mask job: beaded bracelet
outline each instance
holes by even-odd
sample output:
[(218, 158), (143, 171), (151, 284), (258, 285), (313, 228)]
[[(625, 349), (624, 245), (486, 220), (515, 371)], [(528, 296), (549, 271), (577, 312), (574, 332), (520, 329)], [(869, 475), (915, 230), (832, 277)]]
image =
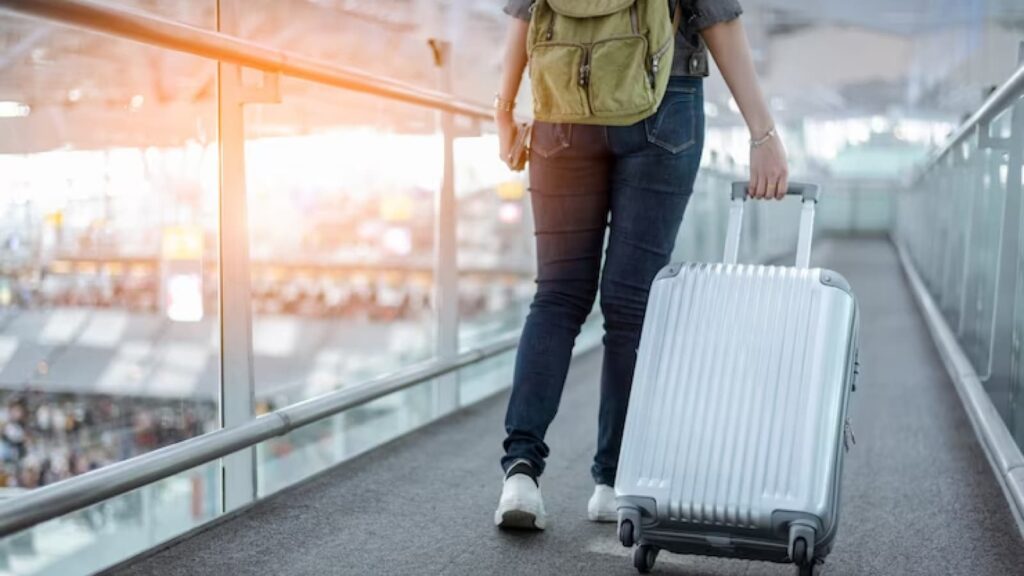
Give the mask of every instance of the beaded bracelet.
[(773, 127), (767, 131), (765, 135), (758, 139), (751, 139), (750, 144), (751, 148), (757, 148), (768, 142), (770, 139), (776, 135), (776, 129)]

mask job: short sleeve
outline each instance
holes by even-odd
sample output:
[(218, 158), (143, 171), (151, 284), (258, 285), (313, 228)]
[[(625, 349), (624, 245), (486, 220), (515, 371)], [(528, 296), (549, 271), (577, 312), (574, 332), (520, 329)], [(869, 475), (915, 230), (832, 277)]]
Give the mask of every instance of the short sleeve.
[(509, 15), (522, 20), (530, 20), (531, 15), (530, 10), (534, 0), (507, 0), (504, 8), (504, 12)]
[(697, 29), (702, 30), (719, 23), (730, 21), (740, 16), (743, 11), (741, 6), (737, 0), (693, 0), (694, 12), (692, 25)]

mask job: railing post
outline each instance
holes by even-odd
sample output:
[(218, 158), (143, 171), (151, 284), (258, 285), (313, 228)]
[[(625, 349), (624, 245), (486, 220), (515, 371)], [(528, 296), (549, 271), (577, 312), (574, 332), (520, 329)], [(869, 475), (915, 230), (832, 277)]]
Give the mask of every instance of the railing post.
[[(1006, 315), (1008, 327), (1003, 327), (1008, 337), (1002, 353), (1009, 355), (1004, 364), (1007, 372), (1008, 406), (1011, 412), (1007, 419), (1008, 428), (1019, 445), (1024, 441), (1024, 403), (1021, 397), (1024, 393), (1024, 384), (1021, 380), (1020, 362), (1024, 359), (1020, 357), (1022, 335), (1018, 328), (1024, 326), (1020, 319), (1022, 312), (1021, 303), (1017, 301), (1018, 287), (1024, 285), (1024, 263), (1020, 263), (1020, 256), (1024, 249), (1021, 245), (1023, 241), (1018, 230), (1016, 238), (1017, 251), (1015, 257), (1013, 304)], [(1013, 106), (1009, 140), (1008, 193), (1011, 179), (1016, 187), (1019, 204), (1021, 195), (1024, 190), (1024, 105), (1018, 100)], [(1018, 44), (1018, 64), (1024, 64), (1024, 40)], [(1022, 219), (1019, 214), (1016, 222), (1019, 227)]]
[[(435, 236), (435, 306), (437, 317), (437, 356), (444, 360), (454, 358), (459, 353), (459, 335), (457, 245), (457, 200), (455, 194), (455, 158), (454, 152), (455, 126), (453, 114), (447, 111), (439, 113), (443, 139), (443, 177), (436, 205)], [(459, 406), (459, 384), (457, 372), (438, 378), (435, 390), (435, 414), (439, 415), (454, 411)], [(440, 90), (444, 93), (451, 93), (453, 83), (451, 61), (451, 43), (433, 38), (430, 43), (439, 73)]]
[(1011, 387), (1014, 381), (1013, 370), (1016, 364), (1014, 360), (1014, 348), (1017, 282), (1019, 273), (1021, 208), (1021, 200), (1024, 159), (1024, 108), (1018, 102), (1011, 110), (1011, 133), (1005, 144), (1007, 148), (1007, 179), (1001, 228), (999, 257), (996, 272), (996, 290), (993, 311), (992, 337), (989, 357), (990, 373), (985, 385), (991, 399), (1009, 426), (1013, 426), (1013, 417), (1010, 413), (1011, 405)]
[[(278, 100), (276, 76), (266, 75), (263, 90), (246, 90), (242, 81), (242, 66), (219, 61), (218, 75), (220, 177), (219, 229), (220, 311), (220, 424), (222, 428), (229, 428), (249, 422), (255, 415), (255, 386), (253, 365), (250, 262), (246, 183), (244, 108), (245, 102), (273, 102)], [(255, 447), (249, 447), (221, 459), (222, 475), (222, 505), (225, 512), (234, 510), (253, 501), (257, 495)], [(238, 0), (219, 0), (217, 24), (219, 32), (236, 33)]]
[[(970, 302), (968, 301), (970, 269), (973, 241), (975, 212), (977, 201), (975, 184), (980, 185), (982, 181), (980, 177), (975, 178), (976, 173), (980, 174), (980, 170), (975, 169), (981, 164), (976, 159), (981, 153), (981, 148), (975, 148), (974, 157), (967, 157), (963, 153), (958, 155), (964, 165), (958, 180), (967, 184), (955, 193), (967, 195), (966, 228), (964, 232), (962, 272), (959, 282), (960, 298), (956, 324), (950, 323), (958, 338), (962, 339), (964, 334), (965, 320)], [(961, 144), (965, 149), (967, 144)]]

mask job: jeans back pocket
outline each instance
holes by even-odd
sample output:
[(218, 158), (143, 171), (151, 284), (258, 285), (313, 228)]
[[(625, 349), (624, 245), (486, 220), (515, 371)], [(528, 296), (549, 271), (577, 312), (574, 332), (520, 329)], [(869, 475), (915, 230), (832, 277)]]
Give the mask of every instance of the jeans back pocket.
[(533, 127), (530, 146), (531, 154), (536, 153), (543, 157), (548, 158), (569, 147), (571, 143), (572, 126), (571, 124), (536, 121)]
[(660, 147), (674, 155), (692, 147), (697, 141), (697, 124), (698, 115), (703, 113), (702, 100), (699, 96), (696, 88), (670, 85), (656, 113), (644, 120), (648, 142)]

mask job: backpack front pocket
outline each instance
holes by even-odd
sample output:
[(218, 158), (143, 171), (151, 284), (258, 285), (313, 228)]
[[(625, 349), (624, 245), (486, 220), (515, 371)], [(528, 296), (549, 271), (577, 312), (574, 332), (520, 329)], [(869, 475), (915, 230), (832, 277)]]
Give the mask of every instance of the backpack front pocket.
[(655, 97), (647, 64), (648, 47), (646, 38), (639, 36), (629, 36), (605, 40), (595, 43), (591, 49), (589, 75), (590, 103), (594, 114), (598, 116), (607, 114), (619, 116), (637, 113), (652, 109), (655, 105)]
[(546, 120), (537, 111), (546, 111), (557, 120), (563, 120), (569, 117), (581, 117), (589, 115), (589, 111), (584, 84), (585, 51), (582, 45), (568, 44), (542, 44), (535, 47), (530, 56), (531, 81), (533, 90), (535, 116), (541, 120)]

